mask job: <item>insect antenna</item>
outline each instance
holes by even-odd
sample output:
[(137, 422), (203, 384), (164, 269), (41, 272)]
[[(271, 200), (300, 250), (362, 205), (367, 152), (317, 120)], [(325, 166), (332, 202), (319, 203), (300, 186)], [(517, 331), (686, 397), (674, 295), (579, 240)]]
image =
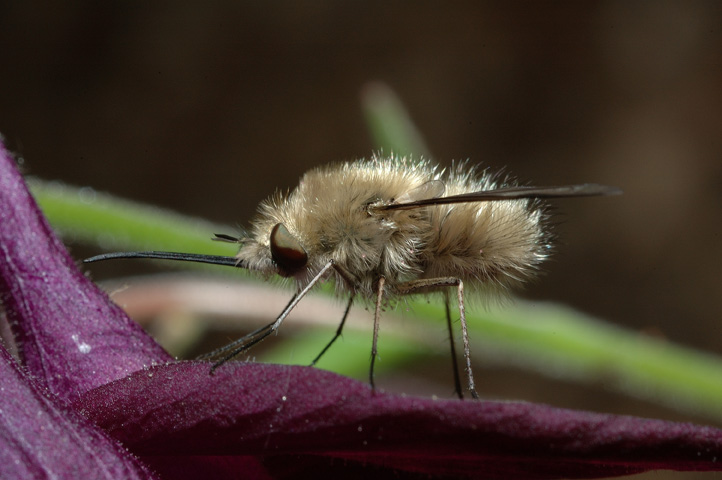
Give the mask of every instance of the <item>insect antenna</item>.
[(213, 241), (217, 241), (229, 243), (243, 243), (243, 239), (242, 238), (229, 235), (225, 234), (214, 234), (214, 238), (212, 238)]

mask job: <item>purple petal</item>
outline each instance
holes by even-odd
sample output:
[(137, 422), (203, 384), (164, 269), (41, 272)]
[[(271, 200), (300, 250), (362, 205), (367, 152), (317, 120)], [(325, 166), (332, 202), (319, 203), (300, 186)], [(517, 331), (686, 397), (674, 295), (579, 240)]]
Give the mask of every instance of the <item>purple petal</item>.
[[(325, 476), (329, 466), (352, 468), (382, 468), (386, 471), (472, 477), (483, 471), (486, 478), (584, 478), (640, 472), (655, 469), (692, 470), (722, 470), (722, 431), (709, 427), (567, 410), (525, 403), (440, 400), (373, 394), (367, 385), (324, 371), (310, 368), (243, 363), (228, 364), (209, 376), (209, 364), (184, 362), (154, 367), (86, 393), (75, 405), (78, 410), (144, 459), (170, 455), (259, 455), (276, 477), (314, 472), (314, 477)], [(294, 462), (280, 460), (292, 457)]]
[(46, 384), (50, 391), (66, 399), (155, 363), (168, 361), (170, 356), (117, 306), (77, 269), (74, 262), (48, 225), (30, 194), (10, 155), (0, 142), (0, 295), (16, 338), (22, 360), (30, 373)]
[(146, 457), (142, 460), (165, 479), (172, 479), (177, 480), (186, 479), (190, 480), (205, 479), (242, 480), (270, 480), (277, 477), (270, 474), (259, 458), (252, 456), (215, 456), (211, 455), (195, 456), (179, 456), (175, 454), (169, 454), (164, 456), (156, 455)]
[(64, 408), (56, 401), (44, 395), (38, 387), (20, 369), (17, 363), (4, 348), (0, 347), (0, 387), (2, 402), (0, 406), (0, 478), (25, 479), (50, 478), (67, 479), (142, 479), (155, 478), (148, 469), (104, 433), (75, 413)]

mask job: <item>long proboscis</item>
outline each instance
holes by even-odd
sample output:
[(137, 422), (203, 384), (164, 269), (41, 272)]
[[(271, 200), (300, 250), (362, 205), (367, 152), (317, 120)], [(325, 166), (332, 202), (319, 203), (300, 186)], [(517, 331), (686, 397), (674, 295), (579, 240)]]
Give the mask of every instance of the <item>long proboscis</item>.
[(378, 206), (374, 210), (400, 210), (428, 206), (487, 201), (547, 198), (554, 198), (617, 195), (623, 193), (620, 188), (596, 184), (581, 184), (579, 185), (542, 187), (526, 186), (517, 186), (494, 189), (436, 198), (432, 198), (403, 203)]
[(137, 258), (150, 259), (159, 259), (191, 262), (246, 268), (245, 264), (237, 258), (232, 256), (224, 256), (195, 254), (172, 252), (148, 251), (138, 251), (136, 252), (117, 252), (98, 255), (84, 260), (83, 263), (91, 263), (104, 260)]

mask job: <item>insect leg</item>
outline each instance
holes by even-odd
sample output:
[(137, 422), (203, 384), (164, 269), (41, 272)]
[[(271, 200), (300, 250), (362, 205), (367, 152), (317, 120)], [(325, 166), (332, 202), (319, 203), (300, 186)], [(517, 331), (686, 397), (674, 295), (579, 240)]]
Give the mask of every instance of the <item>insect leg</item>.
[[(281, 321), (276, 321), (255, 331), (250, 335), (244, 337), (232, 343), (238, 345), (235, 349), (230, 349), (229, 353), (222, 357), (213, 364), (210, 371), (211, 375), (215, 372), (215, 370), (235, 357), (244, 351), (249, 349), (264, 339), (272, 333), (277, 330), (283, 319), (280, 319)], [(253, 336), (259, 334), (259, 336), (253, 338)]]
[(459, 278), (458, 291), (458, 300), (460, 315), (460, 322), (462, 329), (462, 336), (468, 383), (471, 396), (475, 399), (479, 399), (478, 393), (476, 392), (474, 379), (471, 365), (469, 340), (467, 324), (465, 314), (463, 283)]
[(227, 345), (198, 358), (205, 359), (216, 357), (224, 355), (211, 366), (211, 374), (218, 368), (236, 356), (258, 343), (277, 330), (285, 319), (300, 301), (330, 269), (334, 267), (334, 262), (331, 261), (322, 267), (318, 274), (299, 292), (293, 296), (293, 297), (275, 321), (254, 331), (247, 335)]
[[(268, 329), (277, 321), (275, 319), (274, 322), (259, 328), (248, 334), (234, 341), (212, 351), (198, 356), (196, 360), (207, 360), (213, 358), (218, 358), (234, 350), (250, 341), (254, 338)], [(297, 295), (295, 293), (283, 311), (287, 310), (291, 304), (296, 299)]]
[[(310, 364), (310, 366), (314, 366), (342, 333), (342, 330), (344, 326), (352, 305), (354, 294), (352, 293), (351, 295), (340, 324), (335, 335), (331, 340)], [(340, 265), (333, 263), (333, 266), (336, 271), (346, 283), (351, 291), (353, 292), (355, 284), (350, 273)]]
[(374, 367), (377, 354), (377, 348), (381, 308), (383, 300), (385, 279), (382, 275), (378, 281), (376, 306), (375, 310), (374, 319), (373, 336), (371, 357), (369, 375), (369, 379), (372, 390), (375, 390), (374, 373)]
[(454, 338), (450, 308), (450, 301), (448, 291), (444, 290), (444, 300), (448, 331), (450, 343), (453, 377), (454, 375), (454, 386), (457, 396), (461, 399), (463, 399), (463, 395), (461, 385)]
[(344, 313), (340, 324), (334, 336), (331, 340), (316, 357), (311, 363), (310, 366), (314, 366), (326, 352), (337, 339), (341, 336), (343, 328), (349, 313), (351, 307), (353, 302), (353, 295), (351, 295)]
[(462, 335), (465, 363), (465, 367), (467, 374), (468, 385), (471, 396), (476, 399), (479, 398), (478, 394), (475, 389), (475, 384), (471, 364), (468, 331), (465, 314), (463, 282), (460, 278), (450, 277), (438, 277), (440, 278), (421, 279), (400, 284), (395, 286), (396, 293), (403, 295), (433, 291), (437, 291), (444, 287), (456, 286), (458, 299), (460, 318), (460, 322), (462, 329)]

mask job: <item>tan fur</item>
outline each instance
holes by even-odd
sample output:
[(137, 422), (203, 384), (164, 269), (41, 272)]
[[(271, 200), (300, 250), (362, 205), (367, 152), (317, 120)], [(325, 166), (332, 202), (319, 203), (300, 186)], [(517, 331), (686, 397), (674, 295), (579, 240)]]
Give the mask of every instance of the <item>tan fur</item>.
[(304, 287), (322, 267), (332, 260), (353, 276), (354, 285), (350, 285), (336, 272), (335, 281), (339, 293), (350, 291), (370, 299), (374, 297), (376, 281), (383, 275), (388, 294), (394, 295), (394, 286), (410, 280), (441, 277), (459, 277), (466, 285), (488, 292), (499, 293), (532, 277), (549, 252), (549, 237), (544, 224), (545, 216), (537, 200), (503, 200), (420, 207), (407, 210), (374, 211), (372, 206), (389, 204), (403, 196), (405, 200), (425, 191), (423, 185), (432, 180), (441, 180), (446, 187), (440, 196), (494, 189), (508, 184), (497, 184), (489, 173), (477, 174), (463, 162), (446, 173), (425, 161), (414, 161), (404, 158), (374, 158), (312, 169), (302, 177), (298, 186), (287, 195), (276, 194), (261, 204), (248, 238), (244, 239), (238, 257), (252, 269), (270, 275), (278, 271), (271, 258), (269, 237), (273, 226), (281, 222), (308, 253), (308, 266), (295, 276), (300, 288)]

